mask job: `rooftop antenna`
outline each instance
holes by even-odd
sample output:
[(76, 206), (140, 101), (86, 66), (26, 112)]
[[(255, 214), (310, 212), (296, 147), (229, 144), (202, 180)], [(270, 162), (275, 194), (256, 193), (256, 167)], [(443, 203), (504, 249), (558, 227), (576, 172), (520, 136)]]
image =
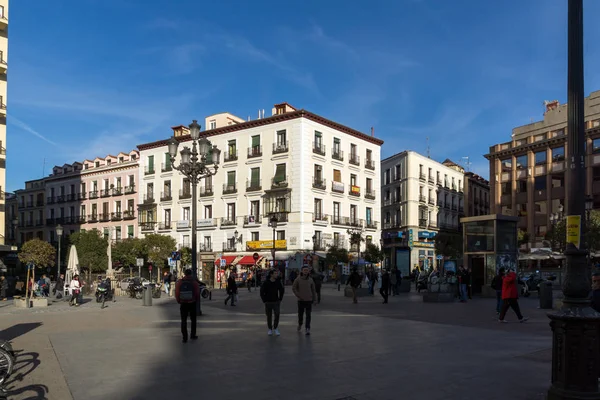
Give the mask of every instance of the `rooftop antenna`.
[(426, 137), (427, 147), (427, 157), (430, 158), (431, 158), (430, 155), (429, 137)]
[(43, 160), (43, 164), (42, 179), (45, 175), (45, 165), (46, 161), (45, 156)]
[(463, 160), (465, 160), (465, 162), (463, 163), (467, 172), (470, 172), (470, 168), (471, 164), (469, 156), (467, 156), (460, 158)]

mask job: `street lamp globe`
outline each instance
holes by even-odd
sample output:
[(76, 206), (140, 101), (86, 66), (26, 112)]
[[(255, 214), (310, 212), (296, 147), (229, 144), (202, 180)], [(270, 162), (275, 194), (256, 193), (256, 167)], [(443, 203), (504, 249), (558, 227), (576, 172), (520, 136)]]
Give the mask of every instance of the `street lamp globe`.
[(277, 219), (276, 215), (273, 214), (273, 215), (270, 219), (271, 226), (274, 228), (278, 227), (277, 226), (278, 219)]
[(191, 161), (191, 149), (190, 151), (189, 147), (184, 147), (181, 151), (181, 160), (180, 164), (185, 165), (189, 165)]
[(221, 150), (216, 147), (218, 146), (214, 145), (213, 144), (212, 153), (212, 160), (214, 165), (218, 165), (219, 163)]
[(594, 203), (593, 199), (591, 196), (587, 196), (585, 202), (585, 208), (588, 212), (593, 210), (593, 207)]
[(198, 140), (198, 139), (200, 135), (200, 126), (197, 122), (197, 120), (193, 120), (193, 121), (189, 126), (190, 133), (192, 140)]
[(204, 137), (203, 137), (198, 141), (199, 153), (202, 156), (206, 156), (208, 153), (210, 146), (210, 142)]
[(63, 232), (63, 228), (60, 224), (56, 226), (56, 233), (59, 237), (62, 236)]
[(558, 208), (559, 214), (562, 214), (564, 209), (563, 205), (561, 203)]
[(176, 137), (171, 137), (169, 141), (168, 142), (168, 151), (171, 158), (171, 159), (175, 159), (177, 154), (177, 151), (179, 143), (175, 138)]

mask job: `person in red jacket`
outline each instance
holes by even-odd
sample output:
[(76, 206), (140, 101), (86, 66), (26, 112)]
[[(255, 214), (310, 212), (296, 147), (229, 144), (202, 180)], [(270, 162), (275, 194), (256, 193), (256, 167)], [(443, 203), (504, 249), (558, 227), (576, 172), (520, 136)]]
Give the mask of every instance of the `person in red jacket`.
[(197, 321), (196, 310), (196, 304), (200, 296), (200, 289), (197, 280), (193, 278), (191, 268), (184, 271), (184, 277), (176, 282), (175, 298), (180, 305), (181, 326), (181, 330), (183, 337), (182, 342), (186, 344), (188, 339), (187, 322), (188, 314), (191, 320), (191, 339), (194, 340), (198, 339), (196, 332), (196, 325)]
[(499, 318), (499, 322), (506, 323), (505, 317), (509, 307), (513, 309), (517, 316), (520, 322), (524, 322), (528, 320), (528, 318), (524, 318), (521, 313), (518, 301), (518, 291), (517, 278), (516, 274), (513, 270), (509, 270), (502, 280), (502, 300), (503, 302), (501, 312)]

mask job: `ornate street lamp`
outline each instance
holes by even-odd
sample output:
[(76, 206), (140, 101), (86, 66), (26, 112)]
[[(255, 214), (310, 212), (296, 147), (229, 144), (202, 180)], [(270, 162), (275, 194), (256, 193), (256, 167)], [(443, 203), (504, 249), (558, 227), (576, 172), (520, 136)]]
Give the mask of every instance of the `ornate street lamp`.
[(272, 251), (273, 267), (275, 267), (275, 254), (276, 244), (275, 246), (276, 240), (276, 230), (278, 222), (278, 220), (276, 214), (273, 214), (270, 219), (270, 223), (272, 227), (273, 231), (273, 242)]
[(61, 252), (61, 240), (63, 233), (63, 228), (60, 224), (56, 226), (55, 230), (58, 237), (58, 255), (57, 270), (57, 274), (56, 279), (57, 281), (60, 276), (60, 272)]
[(591, 308), (589, 296), (591, 285), (586, 259), (588, 254), (585, 225), (585, 198), (581, 195), (586, 189), (585, 143), (583, 37), (583, 0), (568, 0), (568, 87), (567, 110), (567, 181), (570, 185), (567, 195), (566, 223), (567, 229), (565, 254), (566, 258), (566, 272), (563, 284), (563, 307), (555, 313), (548, 314), (553, 336), (551, 386), (548, 391), (547, 400), (588, 399), (600, 399), (598, 383), (600, 368), (598, 337), (600, 326), (600, 315)]
[[(168, 150), (172, 167), (190, 180), (192, 187), (192, 266), (194, 279), (198, 279), (197, 250), (197, 186), (201, 179), (215, 175), (217, 171), (221, 152), (216, 146), (211, 145), (210, 141), (204, 137), (200, 138), (200, 127), (196, 119), (189, 126), (190, 134), (192, 141), (192, 149), (186, 146), (180, 151), (181, 159), (179, 165), (175, 165), (175, 161), (179, 143), (173, 136), (168, 142)], [(202, 315), (200, 299), (198, 299), (196, 311), (198, 315)], [(208, 166), (213, 163), (212, 169)]]

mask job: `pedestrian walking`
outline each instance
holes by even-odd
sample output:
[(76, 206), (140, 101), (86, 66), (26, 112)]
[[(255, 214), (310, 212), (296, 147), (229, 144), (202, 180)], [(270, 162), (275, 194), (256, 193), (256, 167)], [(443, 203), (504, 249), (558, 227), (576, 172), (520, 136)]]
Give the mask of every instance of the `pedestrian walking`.
[(163, 279), (163, 283), (165, 292), (167, 296), (169, 296), (170, 278), (168, 272), (164, 272)]
[(357, 305), (357, 290), (361, 283), (362, 279), (357, 270), (355, 269), (354, 268), (348, 279), (346, 283), (346, 285), (350, 285), (352, 291), (353, 297), (353, 303)]
[(227, 285), (226, 289), (228, 296), (225, 300), (225, 305), (227, 305), (228, 301), (231, 300), (231, 306), (235, 306), (237, 293), (237, 284), (235, 280), (235, 275), (231, 272), (227, 280)]
[(499, 316), (499, 322), (506, 323), (505, 317), (509, 307), (513, 309), (519, 320), (519, 322), (524, 322), (529, 319), (524, 317), (521, 313), (518, 301), (518, 296), (517, 277), (515, 271), (509, 270), (503, 279), (502, 284), (502, 300), (503, 302), (501, 312)]
[(65, 285), (64, 278), (64, 274), (60, 274), (60, 275), (56, 282), (55, 286), (53, 290), (53, 294), (54, 294), (56, 299), (60, 299), (63, 297), (64, 291), (64, 283)]
[(292, 290), (298, 301), (298, 324), (297, 331), (300, 332), (304, 321), (304, 313), (306, 313), (305, 330), (306, 336), (310, 335), (311, 329), (311, 318), (312, 306), (316, 300), (316, 290), (314, 281), (310, 276), (308, 267), (303, 267), (301, 271), (301, 275), (295, 280), (292, 286)]
[(491, 287), (496, 291), (497, 304), (496, 305), (496, 311), (499, 316), (502, 308), (503, 299), (502, 301), (502, 290), (503, 280), (505, 273), (505, 267), (499, 268), (498, 273), (493, 279), (491, 283)]
[(390, 281), (390, 275), (387, 270), (384, 270), (382, 274), (380, 293), (383, 298), (383, 304), (387, 304), (388, 302), (389, 295)]
[[(284, 295), (284, 291), (285, 291), (282, 279), (279, 278), (279, 271), (275, 270), (270, 270), (267, 275), (267, 279), (261, 287), (260, 294), (262, 300), (265, 305), (265, 310), (267, 318), (268, 332), (269, 336), (275, 335), (280, 337), (280, 332), (278, 328), (280, 316), (280, 305)], [(273, 318), (273, 313), (274, 315), (274, 321)]]
[(321, 298), (321, 291), (323, 280), (323, 275), (319, 272), (313, 269), (311, 273), (311, 277), (314, 281), (317, 298), (317, 304), (320, 304)]
[(82, 287), (81, 283), (79, 279), (79, 275), (74, 275), (73, 279), (71, 280), (70, 285), (71, 298), (69, 302), (70, 307), (71, 306), (76, 305), (74, 306), (79, 306), (78, 301), (81, 291)]
[(184, 273), (184, 277), (176, 282), (176, 287), (175, 294), (176, 300), (180, 305), (181, 328), (182, 336), (182, 342), (187, 343), (188, 339), (187, 320), (189, 315), (191, 322), (191, 327), (190, 338), (193, 340), (199, 339), (196, 332), (197, 326), (196, 304), (200, 296), (200, 291), (198, 282), (193, 277), (191, 269), (186, 269)]
[(464, 302), (463, 303), (467, 301), (467, 288), (470, 277), (467, 270), (465, 269), (463, 265), (462, 264), (459, 268), (458, 279), (459, 277), (459, 284), (460, 302)]
[(395, 267), (389, 275), (390, 279), (390, 287), (392, 295), (392, 296), (396, 296), (397, 294), (397, 287), (398, 279), (397, 270)]

